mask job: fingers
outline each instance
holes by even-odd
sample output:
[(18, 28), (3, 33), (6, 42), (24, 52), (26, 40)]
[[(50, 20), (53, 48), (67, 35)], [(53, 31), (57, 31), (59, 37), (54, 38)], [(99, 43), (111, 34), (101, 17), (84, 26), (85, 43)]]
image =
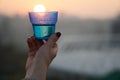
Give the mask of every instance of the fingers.
[(33, 37), (27, 39), (27, 40), (29, 51), (28, 56), (34, 56), (35, 54), (36, 47), (34, 42), (32, 38)]
[(27, 39), (27, 41), (28, 47), (30, 52), (35, 49), (35, 45), (32, 39), (32, 38), (33, 37)]
[(33, 37), (35, 36), (31, 36), (31, 38), (28, 38), (27, 41), (28, 46), (29, 50), (30, 53), (27, 55), (34, 56), (36, 52), (39, 48), (40, 47), (45, 43), (41, 40), (37, 40)]
[(61, 34), (62, 33), (58, 32), (54, 34), (49, 38), (49, 40), (47, 42), (48, 45), (53, 46), (57, 41), (61, 35)]
[(32, 47), (31, 39), (29, 37), (27, 40), (28, 48), (31, 49)]
[(43, 40), (36, 40), (34, 36), (31, 37), (31, 38), (35, 45), (36, 49), (37, 49), (43, 45), (44, 44)]
[(30, 36), (32, 37), (27, 39), (28, 46), (30, 49), (34, 47), (35, 49), (35, 47), (39, 47), (43, 45), (45, 43), (41, 40), (37, 40), (33, 37), (35, 36)]

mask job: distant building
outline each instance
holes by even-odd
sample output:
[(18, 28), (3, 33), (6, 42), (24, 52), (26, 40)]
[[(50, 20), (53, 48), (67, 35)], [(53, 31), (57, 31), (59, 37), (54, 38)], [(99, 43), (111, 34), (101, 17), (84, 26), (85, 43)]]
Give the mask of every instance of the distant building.
[(112, 46), (116, 47), (120, 47), (120, 14), (113, 22), (111, 32), (112, 33), (111, 42)]
[(120, 34), (120, 14), (113, 22), (112, 29), (112, 33), (115, 34)]

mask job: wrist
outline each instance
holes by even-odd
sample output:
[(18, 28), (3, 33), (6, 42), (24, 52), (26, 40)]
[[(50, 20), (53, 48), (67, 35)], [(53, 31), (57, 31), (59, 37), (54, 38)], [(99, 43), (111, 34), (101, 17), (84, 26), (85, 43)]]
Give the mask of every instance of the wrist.
[(27, 68), (25, 79), (27, 79), (30, 80), (28, 79), (33, 80), (45, 80), (46, 78), (47, 68), (48, 68), (44, 62), (40, 61), (39, 60), (39, 64), (36, 60), (34, 64), (33, 62), (33, 66), (32, 64), (31, 66), (28, 70)]

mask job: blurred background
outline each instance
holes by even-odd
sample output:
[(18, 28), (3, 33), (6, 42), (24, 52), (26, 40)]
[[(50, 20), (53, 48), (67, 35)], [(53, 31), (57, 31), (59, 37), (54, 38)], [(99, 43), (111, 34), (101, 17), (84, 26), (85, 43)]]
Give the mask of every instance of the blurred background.
[(48, 70), (47, 80), (120, 80), (120, 0), (50, 0), (0, 0), (0, 58), (0, 80), (20, 80), (24, 78), (25, 72), (25, 66), (28, 50), (26, 42), (26, 39), (32, 35), (33, 35), (32, 26), (29, 20), (28, 13), (29, 11), (33, 11), (34, 6), (38, 4), (42, 4), (45, 5), (48, 11), (59, 11), (59, 18), (58, 22), (56, 26), (56, 31), (58, 31), (62, 33), (62, 35), (59, 41), (58, 40), (59, 48), (58, 54), (57, 56), (54, 60), (50, 66)]

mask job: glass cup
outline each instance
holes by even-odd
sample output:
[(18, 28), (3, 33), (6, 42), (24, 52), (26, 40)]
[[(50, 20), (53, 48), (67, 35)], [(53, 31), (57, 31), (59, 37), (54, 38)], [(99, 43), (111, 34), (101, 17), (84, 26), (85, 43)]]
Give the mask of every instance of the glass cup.
[(51, 35), (55, 33), (55, 26), (57, 21), (58, 13), (57, 11), (52, 11), (54, 12), (29, 12), (30, 23), (31, 22), (32, 23), (34, 35), (36, 39), (41, 40), (47, 40)]

